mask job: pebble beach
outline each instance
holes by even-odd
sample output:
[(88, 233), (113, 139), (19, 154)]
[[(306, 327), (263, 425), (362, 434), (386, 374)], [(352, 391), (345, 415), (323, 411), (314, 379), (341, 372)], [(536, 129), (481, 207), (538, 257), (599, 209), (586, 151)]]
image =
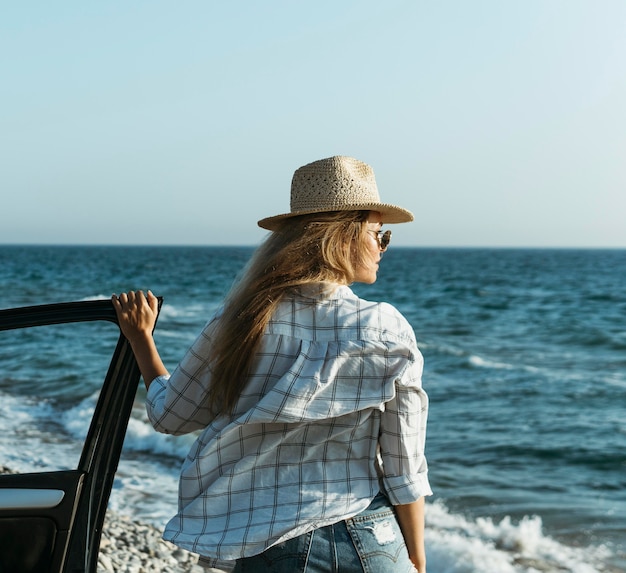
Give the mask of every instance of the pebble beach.
[(139, 522), (113, 512), (108, 512), (105, 520), (101, 542), (97, 569), (98, 573), (222, 573), (222, 569), (206, 568), (197, 564), (198, 560), (197, 555), (188, 552), (162, 539), (160, 530), (149, 524)]

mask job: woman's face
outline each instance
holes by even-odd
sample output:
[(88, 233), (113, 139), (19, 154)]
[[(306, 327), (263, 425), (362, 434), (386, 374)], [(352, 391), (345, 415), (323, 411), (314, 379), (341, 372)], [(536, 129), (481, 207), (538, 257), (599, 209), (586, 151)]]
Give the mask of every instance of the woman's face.
[(357, 266), (355, 274), (354, 281), (367, 284), (371, 284), (376, 281), (379, 264), (382, 254), (377, 237), (377, 233), (382, 227), (382, 214), (376, 211), (370, 211), (368, 218), (366, 222), (367, 229), (362, 247), (364, 251), (361, 264)]

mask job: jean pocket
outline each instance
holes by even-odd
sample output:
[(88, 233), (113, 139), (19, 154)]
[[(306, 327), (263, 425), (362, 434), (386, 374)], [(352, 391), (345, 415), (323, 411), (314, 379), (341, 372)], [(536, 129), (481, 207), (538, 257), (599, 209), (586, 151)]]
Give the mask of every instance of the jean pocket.
[(378, 513), (346, 520), (347, 528), (363, 564), (364, 571), (375, 573), (408, 573), (416, 570), (409, 558), (405, 542), (394, 512), (389, 510)]
[(235, 568), (232, 573), (302, 573), (306, 565), (308, 554), (310, 550), (312, 533), (310, 532), (273, 546), (267, 549), (263, 552), (257, 555), (237, 560)]

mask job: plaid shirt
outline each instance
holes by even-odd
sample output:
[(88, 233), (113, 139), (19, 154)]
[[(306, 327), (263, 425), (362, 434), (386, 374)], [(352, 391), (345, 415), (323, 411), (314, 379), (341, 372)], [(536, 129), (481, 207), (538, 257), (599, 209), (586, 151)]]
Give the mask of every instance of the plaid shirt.
[(393, 504), (406, 504), (430, 493), (424, 447), (428, 400), (421, 386), (423, 361), (412, 330), (405, 318), (392, 305), (361, 300), (346, 285), (327, 292), (317, 285), (283, 301), (269, 324), (254, 363), (254, 371), (232, 414), (212, 418), (204, 404), (212, 379), (207, 359), (216, 318), (209, 322), (169, 379), (161, 376), (151, 383), (147, 398), (148, 415), (156, 430), (173, 435), (202, 430), (183, 463), (180, 479), (178, 513), (167, 525), (163, 537), (186, 549), (212, 558), (209, 564), (256, 554), (275, 544), (308, 531), (346, 519), (363, 511), (381, 488)]

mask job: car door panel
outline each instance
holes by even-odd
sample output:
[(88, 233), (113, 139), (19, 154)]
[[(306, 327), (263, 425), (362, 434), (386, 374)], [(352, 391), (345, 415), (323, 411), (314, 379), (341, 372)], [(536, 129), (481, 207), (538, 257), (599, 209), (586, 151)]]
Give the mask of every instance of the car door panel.
[[(77, 467), (62, 471), (0, 475), (0, 573), (95, 573), (101, 533), (108, 502), (140, 376), (139, 370), (128, 341), (120, 334), (102, 386)], [(88, 301), (28, 307), (18, 309), (0, 310), (0, 331), (78, 322), (107, 321), (117, 324), (117, 317), (110, 301)]]
[[(79, 497), (85, 474), (76, 470), (67, 471), (1, 475), (0, 483), (0, 572), (17, 573), (59, 571), (67, 551), (70, 530), (73, 524)], [(50, 500), (59, 500), (51, 504)]]

